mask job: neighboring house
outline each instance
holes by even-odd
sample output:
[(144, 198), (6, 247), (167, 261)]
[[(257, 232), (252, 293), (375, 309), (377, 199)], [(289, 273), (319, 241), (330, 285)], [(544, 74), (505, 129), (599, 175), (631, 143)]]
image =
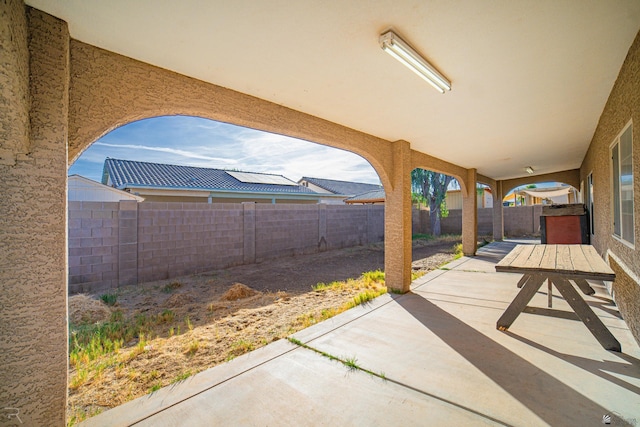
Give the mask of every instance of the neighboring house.
[(376, 189), (346, 199), (343, 201), (347, 204), (384, 204), (385, 200), (385, 193), (383, 189)]
[(108, 202), (115, 202), (125, 200), (135, 200), (141, 203), (145, 198), (102, 184), (79, 175), (72, 175), (68, 177), (68, 201), (85, 201)]
[(133, 161), (107, 158), (104, 164), (102, 184), (144, 197), (146, 201), (170, 202), (236, 203), (250, 201), (260, 203), (318, 203), (326, 197), (281, 175), (248, 172), (230, 171), (218, 169), (164, 164)]
[[(302, 185), (317, 193), (320, 193), (326, 198), (321, 201), (329, 204), (346, 203), (346, 199), (372, 191), (384, 190), (381, 185), (343, 181), (319, 178), (303, 177), (297, 183)], [(382, 198), (384, 201), (384, 194)]]
[(552, 187), (532, 188), (517, 189), (512, 192), (503, 198), (503, 206), (522, 205), (561, 204), (576, 203), (580, 202), (577, 190), (567, 185), (560, 185)]
[[(448, 210), (462, 209), (462, 194), (460, 189), (451, 189), (447, 191), (445, 199), (446, 206)], [(477, 208), (489, 208), (493, 207), (493, 196), (490, 188), (486, 187), (482, 187), (482, 192), (477, 194)]]

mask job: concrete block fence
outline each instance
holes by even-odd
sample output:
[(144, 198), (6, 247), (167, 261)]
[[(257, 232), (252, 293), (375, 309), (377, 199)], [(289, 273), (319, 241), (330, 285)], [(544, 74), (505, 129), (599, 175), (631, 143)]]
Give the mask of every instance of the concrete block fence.
[(69, 202), (69, 293), (98, 292), (126, 285), (174, 277), (243, 264), (249, 264), (282, 257), (306, 254), (383, 241), (384, 237), (384, 206), (286, 205), (257, 204), (253, 203), (230, 204), (173, 203), (122, 201), (118, 202)]
[[(353, 206), (333, 205), (258, 204), (252, 203), (230, 204), (176, 203), (122, 201), (117, 202), (69, 202), (69, 293), (98, 292), (126, 285), (164, 279), (243, 264), (250, 264), (276, 258), (314, 253), (384, 241), (384, 205)], [(505, 236), (533, 235), (539, 233), (540, 206), (504, 208)], [(442, 233), (461, 234), (462, 215), (460, 210), (451, 210), (448, 217), (442, 220)], [(425, 210), (413, 210), (413, 233), (430, 233), (429, 212)], [(492, 208), (478, 210), (478, 227), (480, 235), (492, 235)]]
[[(506, 237), (513, 237), (539, 235), (540, 231), (540, 217), (542, 213), (542, 205), (534, 205), (530, 206), (503, 207), (504, 232)], [(441, 230), (443, 234), (461, 234), (462, 226), (462, 211), (458, 209), (449, 211), (449, 215), (441, 220)], [(480, 208), (478, 211), (478, 235), (483, 236), (492, 236), (493, 232), (493, 208)], [(414, 208), (412, 222), (414, 233), (422, 233), (427, 234), (431, 232), (429, 211), (424, 209), (418, 210)]]

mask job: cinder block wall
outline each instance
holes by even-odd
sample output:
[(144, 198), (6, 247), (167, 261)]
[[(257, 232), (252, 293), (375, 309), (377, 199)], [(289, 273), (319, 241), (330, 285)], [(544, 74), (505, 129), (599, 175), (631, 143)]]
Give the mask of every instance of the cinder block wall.
[(367, 244), (373, 242), (369, 242), (367, 206), (356, 206), (358, 207), (334, 205), (336, 206), (327, 206), (327, 235), (328, 249), (336, 249)]
[(125, 285), (170, 278), (215, 269), (279, 258), (383, 241), (384, 237), (384, 206), (360, 206), (228, 204), (176, 203), (123, 201), (110, 203), (92, 202), (69, 202), (69, 220), (70, 292), (97, 292)]
[(542, 213), (542, 205), (535, 205), (532, 206), (505, 207), (503, 211), (504, 213), (504, 228), (505, 236), (512, 237), (531, 235), (539, 235), (540, 231), (540, 217)]
[(69, 259), (69, 292), (74, 293), (107, 289), (117, 287), (118, 277), (118, 220), (119, 202), (74, 202), (68, 203), (69, 229), (68, 253)]
[(302, 205), (276, 204), (274, 205), (256, 205), (256, 221), (255, 225), (256, 245), (256, 261), (318, 252), (319, 236), (319, 205)]
[(170, 203), (156, 202), (138, 204), (138, 282), (152, 281), (224, 267), (241, 264), (243, 259), (243, 230), (242, 205), (235, 204)]
[[(211, 204), (120, 201), (122, 202), (69, 202), (69, 293), (98, 292), (126, 285), (181, 276), (210, 270), (280, 258), (384, 241), (384, 205), (351, 206), (331, 205)], [(539, 232), (540, 206), (504, 208), (505, 236), (535, 235)], [(462, 227), (462, 210), (451, 210), (448, 217), (442, 220), (442, 232), (446, 234), (460, 234)], [(478, 235), (492, 235), (492, 208), (478, 209)], [(413, 233), (430, 233), (429, 214), (427, 210), (413, 211)]]
[[(537, 235), (540, 233), (540, 218), (542, 211), (542, 205), (536, 205), (532, 206), (504, 207), (504, 232), (506, 237), (515, 237)], [(449, 215), (441, 220), (441, 230), (443, 234), (461, 234), (462, 230), (462, 210), (458, 209), (449, 210)], [(478, 235), (483, 236), (491, 236), (493, 233), (493, 208), (480, 208), (478, 211)], [(418, 210), (414, 208), (413, 217), (413, 229), (414, 233), (429, 233), (431, 232), (429, 211), (424, 209)]]

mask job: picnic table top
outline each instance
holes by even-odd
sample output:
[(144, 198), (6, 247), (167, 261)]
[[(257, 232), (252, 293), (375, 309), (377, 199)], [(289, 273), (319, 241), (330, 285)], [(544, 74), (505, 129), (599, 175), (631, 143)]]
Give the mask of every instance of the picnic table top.
[(576, 278), (611, 281), (615, 280), (615, 273), (600, 256), (592, 245), (563, 244), (556, 244), (550, 245), (538, 244), (536, 245), (518, 245), (495, 266), (496, 271), (531, 274), (539, 274), (549, 276), (563, 276), (569, 278)]

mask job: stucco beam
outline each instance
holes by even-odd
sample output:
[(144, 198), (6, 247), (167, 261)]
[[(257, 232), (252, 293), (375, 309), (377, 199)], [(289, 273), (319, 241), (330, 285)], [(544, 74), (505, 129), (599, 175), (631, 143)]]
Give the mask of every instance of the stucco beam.
[(538, 175), (528, 175), (516, 178), (505, 180), (502, 181), (502, 186), (503, 194), (506, 194), (513, 189), (521, 185), (534, 184), (546, 182), (560, 182), (568, 184), (577, 189), (580, 189), (580, 169), (571, 169), (573, 170), (568, 170), (544, 174)]
[(93, 142), (111, 130), (133, 121), (163, 115), (185, 115), (201, 117), (301, 139), (353, 152), (363, 157), (372, 164), (385, 187), (390, 184), (388, 173), (392, 169), (391, 142), (287, 107), (147, 64), (76, 40), (71, 40), (71, 71), (69, 137), (69, 163), (73, 161)]
[(419, 151), (411, 150), (411, 170), (419, 168), (445, 174), (454, 177), (460, 184), (463, 194), (466, 194), (468, 187), (468, 173), (467, 169), (455, 164), (443, 160)]
[(477, 182), (480, 183), (485, 184), (492, 188), (496, 186), (496, 180), (480, 174), (477, 174)]

